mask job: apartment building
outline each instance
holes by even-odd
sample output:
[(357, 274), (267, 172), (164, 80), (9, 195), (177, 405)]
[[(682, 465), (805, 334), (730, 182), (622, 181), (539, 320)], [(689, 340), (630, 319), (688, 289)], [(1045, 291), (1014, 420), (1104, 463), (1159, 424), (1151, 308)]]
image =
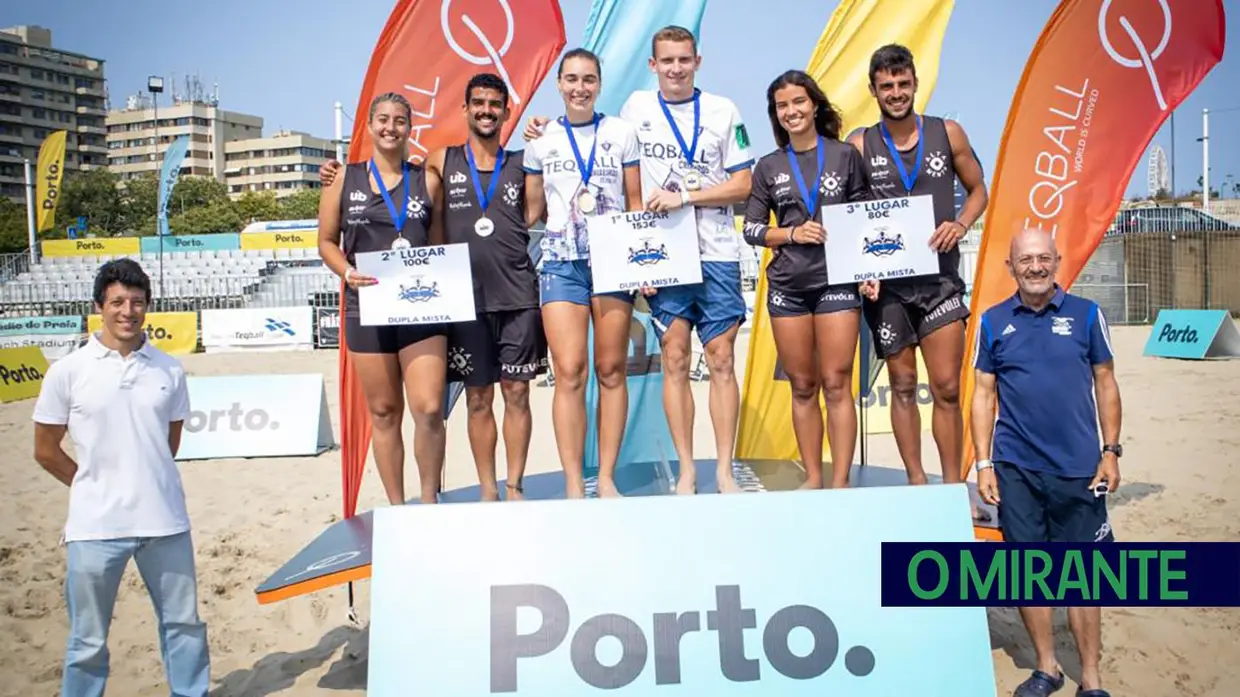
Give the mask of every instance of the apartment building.
[(181, 171), (186, 176), (211, 176), (224, 181), (226, 144), (233, 141), (262, 137), (263, 121), (261, 117), (221, 109), (215, 98), (197, 93), (178, 95), (174, 92), (170, 99), (169, 92), (156, 96), (166, 103), (152, 103), (150, 94), (129, 97), (125, 108), (109, 111), (106, 118), (107, 129), (108, 167), (123, 180), (150, 174), (158, 176), (163, 156), (171, 143), (181, 135), (189, 136), (189, 143)]
[(0, 29), (0, 194), (24, 205), (25, 197), (24, 158), (37, 163), (39, 148), (50, 132), (66, 130), (65, 171), (108, 165), (105, 137), (107, 103), (104, 60), (53, 48), (51, 30), (31, 25)]
[(225, 144), (225, 180), (231, 196), (236, 197), (247, 191), (273, 190), (278, 198), (303, 189), (320, 188), (318, 176), (320, 167), (335, 156), (335, 144), (331, 141), (295, 131), (281, 131), (269, 137), (233, 141)]

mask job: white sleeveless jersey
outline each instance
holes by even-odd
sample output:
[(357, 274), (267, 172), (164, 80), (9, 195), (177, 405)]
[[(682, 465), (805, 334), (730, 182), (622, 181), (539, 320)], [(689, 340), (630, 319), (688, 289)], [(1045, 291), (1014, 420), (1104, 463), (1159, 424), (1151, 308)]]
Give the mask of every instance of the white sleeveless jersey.
[[(701, 189), (710, 188), (726, 181), (730, 174), (753, 166), (748, 133), (738, 109), (730, 99), (695, 89), (700, 101), (699, 134), (692, 165), (701, 178)], [(641, 147), (641, 178), (644, 199), (657, 189), (679, 192), (684, 189), (683, 178), (690, 166), (660, 104), (657, 90), (635, 91), (622, 107), (621, 117), (636, 127)], [(735, 227), (733, 206), (696, 208), (701, 257), (703, 261), (739, 262), (741, 238)], [(666, 104), (687, 147), (693, 148), (694, 105), (692, 100)]]
[[(574, 205), (576, 198), (585, 187), (567, 131), (564, 116), (548, 123), (541, 137), (527, 143), (524, 155), (524, 167), (527, 172), (542, 175), (547, 208), (546, 231), (540, 243), (545, 261), (571, 261), (589, 258), (587, 218)], [(639, 164), (639, 148), (635, 129), (620, 118), (603, 116), (598, 126), (598, 142), (588, 188), (596, 201), (596, 208), (590, 215), (601, 215), (624, 211), (623, 167)], [(578, 154), (588, 166), (596, 135), (594, 124), (572, 126)]]

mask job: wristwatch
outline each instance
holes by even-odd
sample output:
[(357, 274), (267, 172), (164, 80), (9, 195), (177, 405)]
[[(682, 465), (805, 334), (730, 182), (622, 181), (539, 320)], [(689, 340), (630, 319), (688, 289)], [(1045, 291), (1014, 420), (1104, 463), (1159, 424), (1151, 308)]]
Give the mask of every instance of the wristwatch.
[(1122, 457), (1122, 445), (1118, 444), (1105, 444), (1102, 449), (1103, 453), (1109, 452), (1114, 453), (1117, 458)]
[(983, 459), (981, 460), (977, 460), (975, 464), (975, 469), (980, 472), (984, 470), (993, 468), (993, 462), (988, 459)]

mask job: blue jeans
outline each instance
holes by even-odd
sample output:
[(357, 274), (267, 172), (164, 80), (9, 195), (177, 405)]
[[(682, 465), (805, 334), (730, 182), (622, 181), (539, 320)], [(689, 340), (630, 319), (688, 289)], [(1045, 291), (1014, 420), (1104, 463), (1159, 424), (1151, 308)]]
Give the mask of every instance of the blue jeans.
[(103, 697), (109, 670), (108, 632), (122, 575), (132, 556), (150, 595), (158, 621), (162, 658), (171, 696), (176, 697), (207, 697), (209, 686), (209, 659), (206, 626), (198, 616), (194, 555), (191, 534), (186, 532), (166, 537), (68, 542), (65, 592), (70, 625), (61, 692), (62, 697)]

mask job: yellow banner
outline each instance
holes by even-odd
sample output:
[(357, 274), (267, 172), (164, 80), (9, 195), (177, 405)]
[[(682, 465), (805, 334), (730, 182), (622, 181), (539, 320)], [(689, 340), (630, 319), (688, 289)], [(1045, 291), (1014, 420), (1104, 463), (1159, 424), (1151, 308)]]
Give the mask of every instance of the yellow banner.
[(0, 349), (0, 402), (9, 402), (37, 397), (41, 388), (42, 380), (48, 369), (48, 361), (38, 346), (23, 346), (21, 347)]
[[(868, 68), (872, 51), (888, 43), (905, 45), (915, 56), (918, 82), (915, 110), (923, 112), (936, 84), (942, 42), (953, 7), (953, 0), (902, 0), (893, 3), (882, 0), (843, 0), (835, 11), (814, 50), (806, 70), (816, 80), (842, 114), (845, 133), (877, 122), (881, 115), (869, 90)], [(777, 378), (777, 355), (766, 305), (767, 287), (765, 269), (771, 258), (770, 250), (764, 248), (756, 291), (735, 456), (742, 459), (800, 460), (791, 420), (791, 393), (787, 380)], [(860, 392), (860, 356), (854, 367), (854, 395)], [(866, 432), (871, 432), (870, 419), (877, 419), (878, 406), (866, 410)], [(829, 444), (824, 436), (823, 454), (829, 457)], [(929, 419), (923, 415), (923, 428), (929, 428)], [(889, 410), (883, 423), (889, 428)], [(885, 366), (880, 380), (885, 381)]]
[(121, 237), (119, 238), (90, 238), (45, 240), (41, 242), (42, 256), (47, 257), (67, 257), (74, 256), (107, 255), (115, 256), (124, 255), (138, 255), (140, 251), (140, 239), (135, 237)]
[(53, 132), (46, 137), (40, 148), (36, 169), (36, 230), (41, 232), (53, 227), (54, 223), (55, 210), (60, 192), (63, 175), (67, 133), (63, 129)]
[(317, 248), (317, 231), (290, 231), (288, 232), (246, 233), (240, 235), (241, 250), (267, 250), (301, 248)]
[[(156, 312), (147, 314), (145, 331), (149, 340), (154, 346), (171, 355), (187, 355), (196, 352), (198, 343), (198, 312)], [(102, 319), (100, 315), (94, 314), (88, 317), (87, 330), (92, 334), (102, 329)]]

